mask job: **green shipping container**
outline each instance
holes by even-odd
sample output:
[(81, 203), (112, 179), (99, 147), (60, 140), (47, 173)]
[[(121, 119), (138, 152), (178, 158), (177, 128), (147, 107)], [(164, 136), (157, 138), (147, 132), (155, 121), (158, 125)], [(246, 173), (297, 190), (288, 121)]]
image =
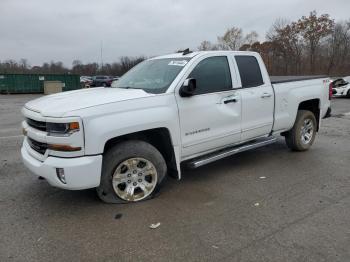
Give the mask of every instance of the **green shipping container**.
[(63, 91), (75, 90), (81, 88), (80, 81), (80, 75), (61, 74), (63, 75), (57, 74), (0, 74), (0, 93), (4, 94), (33, 93), (43, 93), (44, 81), (61, 81), (63, 84)]

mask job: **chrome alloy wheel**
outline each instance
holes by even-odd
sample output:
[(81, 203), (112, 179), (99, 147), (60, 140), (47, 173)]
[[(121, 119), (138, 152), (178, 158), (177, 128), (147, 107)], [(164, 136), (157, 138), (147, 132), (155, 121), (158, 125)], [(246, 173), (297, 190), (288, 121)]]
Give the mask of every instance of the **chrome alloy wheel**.
[(310, 119), (305, 119), (300, 131), (301, 138), (301, 142), (306, 145), (307, 144), (308, 144), (311, 142), (314, 135), (314, 128), (313, 121)]
[(136, 157), (138, 158), (130, 158), (120, 163), (117, 167), (112, 177), (112, 182), (113, 188), (118, 197), (124, 200), (134, 202), (139, 201), (145, 198), (151, 194), (155, 188), (157, 184), (158, 175), (155, 167), (152, 162), (143, 158)]

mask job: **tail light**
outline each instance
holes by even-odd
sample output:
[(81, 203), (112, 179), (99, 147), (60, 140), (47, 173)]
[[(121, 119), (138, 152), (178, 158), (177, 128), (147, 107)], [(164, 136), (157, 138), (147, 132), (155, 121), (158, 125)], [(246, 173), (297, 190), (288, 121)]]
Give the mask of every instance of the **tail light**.
[(333, 95), (333, 85), (332, 81), (329, 85), (329, 100), (331, 100)]

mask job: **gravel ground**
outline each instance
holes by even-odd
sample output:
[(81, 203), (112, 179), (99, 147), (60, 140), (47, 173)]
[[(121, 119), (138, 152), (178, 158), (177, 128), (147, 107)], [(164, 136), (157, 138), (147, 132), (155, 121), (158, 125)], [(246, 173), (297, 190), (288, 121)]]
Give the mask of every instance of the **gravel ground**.
[[(350, 261), (350, 115), (343, 114), (350, 111), (350, 99), (334, 99), (332, 103), (334, 117), (323, 120), (321, 129), (311, 150), (301, 153), (288, 151), (282, 138), (275, 144), (252, 151), (239, 154), (195, 170), (185, 170), (181, 182), (169, 178), (158, 197), (146, 202), (124, 205), (111, 205), (102, 203), (97, 199), (94, 190), (66, 191), (50, 187), (45, 181), (36, 179), (21, 163), (19, 150), (21, 145), (20, 124), (21, 120), (20, 109), (25, 102), (38, 96), (36, 95), (0, 95), (0, 261), (299, 261)], [(150, 224), (161, 222), (157, 229), (149, 229)]]

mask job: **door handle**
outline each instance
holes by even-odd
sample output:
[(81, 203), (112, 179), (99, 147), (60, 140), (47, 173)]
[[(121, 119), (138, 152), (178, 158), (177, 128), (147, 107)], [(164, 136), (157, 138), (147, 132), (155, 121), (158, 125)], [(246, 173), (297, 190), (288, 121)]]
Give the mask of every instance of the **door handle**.
[(222, 104), (235, 103), (239, 101), (239, 96), (233, 95), (232, 96), (228, 96), (223, 98), (223, 99), (220, 100), (222, 101), (215, 103), (219, 105)]
[(226, 104), (231, 103), (236, 103), (238, 100), (235, 98), (230, 98), (232, 99), (228, 99), (223, 101), (225, 105)]
[(272, 96), (272, 94), (268, 93), (263, 93), (261, 96), (261, 98), (267, 98)]
[(224, 98), (223, 101), (224, 104), (233, 103), (239, 102), (238, 101), (238, 96), (232, 95), (234, 96), (229, 96)]

